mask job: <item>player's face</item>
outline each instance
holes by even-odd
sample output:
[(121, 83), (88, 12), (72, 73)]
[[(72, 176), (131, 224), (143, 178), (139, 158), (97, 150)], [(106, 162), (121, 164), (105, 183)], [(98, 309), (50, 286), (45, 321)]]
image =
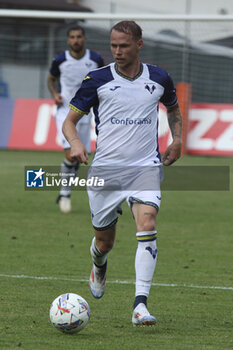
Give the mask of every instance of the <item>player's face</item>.
[(85, 43), (86, 39), (86, 38), (83, 34), (81, 30), (71, 30), (68, 36), (67, 42), (71, 49), (72, 50), (77, 53), (81, 52), (84, 48)]
[(131, 34), (128, 34), (114, 30), (112, 30), (111, 35), (111, 50), (116, 63), (117, 63), (118, 67), (121, 68), (126, 69), (131, 66), (138, 60), (139, 54), (140, 49), (142, 48), (143, 42), (141, 39), (137, 41), (133, 38)]

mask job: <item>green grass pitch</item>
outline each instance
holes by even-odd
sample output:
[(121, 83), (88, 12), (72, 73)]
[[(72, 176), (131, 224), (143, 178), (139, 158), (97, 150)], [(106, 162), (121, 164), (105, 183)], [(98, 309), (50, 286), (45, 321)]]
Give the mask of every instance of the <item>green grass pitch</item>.
[[(61, 214), (55, 204), (57, 193), (53, 191), (24, 191), (24, 165), (60, 165), (64, 155), (58, 152), (7, 151), (1, 150), (0, 156), (0, 316), (0, 349), (55, 350), (77, 349), (82, 350), (124, 349), (135, 350), (153, 349), (162, 350), (212, 350), (233, 349), (232, 324), (233, 281), (232, 261), (233, 233), (233, 189), (231, 185), (230, 191), (164, 191), (162, 195), (162, 203), (157, 222), (158, 238), (158, 259), (148, 304), (149, 311), (156, 316), (158, 322), (155, 327), (141, 328), (133, 327), (131, 323), (132, 307), (134, 296), (134, 259), (136, 247), (135, 226), (129, 208), (123, 204), (123, 216), (119, 218), (115, 247), (109, 255), (108, 262), (107, 286), (104, 298), (95, 301), (89, 290), (88, 281), (91, 266), (89, 248), (92, 237), (92, 229), (86, 191), (74, 191), (72, 195), (73, 212), (69, 214)], [(59, 332), (50, 324), (49, 315), (50, 304), (55, 297), (64, 292), (72, 292), (82, 295), (88, 302), (91, 309), (91, 320), (83, 331), (75, 335), (66, 335)], [(233, 178), (233, 158), (198, 157), (184, 156), (176, 165), (229, 165), (231, 172), (231, 184)]]

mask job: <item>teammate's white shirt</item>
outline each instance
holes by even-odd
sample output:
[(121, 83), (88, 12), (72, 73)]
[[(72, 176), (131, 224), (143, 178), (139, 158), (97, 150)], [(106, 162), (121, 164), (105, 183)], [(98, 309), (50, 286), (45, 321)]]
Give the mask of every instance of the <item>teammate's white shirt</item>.
[(177, 103), (177, 99), (174, 85), (172, 80), (166, 71), (158, 67), (141, 63), (141, 72), (133, 79), (122, 75), (117, 69), (116, 64), (112, 63), (110, 65), (96, 70), (89, 73), (82, 83), (81, 87), (71, 101), (70, 108), (76, 111), (81, 111), (88, 113), (92, 106), (95, 114), (97, 138), (97, 150), (92, 165), (96, 166), (103, 165), (109, 165), (113, 166), (124, 165), (137, 165), (148, 166), (161, 163), (158, 145), (158, 104), (160, 100), (166, 106), (172, 106)]
[[(63, 105), (57, 108), (56, 117), (55, 116), (58, 131), (61, 142), (64, 149), (70, 148), (69, 144), (62, 132), (62, 126), (65, 119), (69, 111), (69, 105), (70, 99), (74, 96), (76, 92), (80, 87), (83, 79), (89, 71), (103, 66), (104, 63), (102, 57), (98, 53), (88, 49), (86, 49), (85, 54), (79, 59), (73, 57), (68, 50), (65, 51), (57, 55), (53, 61), (50, 69), (50, 73), (54, 78), (59, 78), (60, 81), (61, 97), (62, 95)], [(80, 137), (83, 143), (90, 153), (90, 137), (91, 119), (91, 115), (88, 115), (83, 118), (81, 122), (77, 127)]]
[(103, 66), (103, 61), (100, 55), (92, 50), (86, 49), (84, 56), (78, 59), (72, 56), (68, 50), (67, 50), (56, 56), (53, 62), (50, 70), (50, 74), (55, 77), (60, 77), (61, 94), (63, 99), (63, 104), (69, 106), (70, 99), (72, 98), (80, 87), (85, 76), (92, 70)]

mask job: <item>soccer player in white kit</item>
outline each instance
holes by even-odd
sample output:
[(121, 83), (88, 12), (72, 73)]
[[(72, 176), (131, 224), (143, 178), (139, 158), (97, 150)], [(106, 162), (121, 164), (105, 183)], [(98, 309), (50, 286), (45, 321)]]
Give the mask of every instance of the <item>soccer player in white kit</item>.
[[(57, 106), (56, 119), (57, 128), (62, 145), (64, 149), (65, 158), (61, 165), (61, 179), (67, 179), (68, 184), (71, 176), (73, 177), (77, 175), (79, 163), (77, 159), (73, 160), (70, 156), (70, 145), (67, 141), (62, 132), (62, 125), (69, 111), (69, 102), (81, 85), (83, 79), (89, 71), (104, 65), (103, 59), (98, 53), (88, 49), (85, 46), (86, 39), (84, 29), (80, 26), (70, 27), (67, 33), (67, 42), (69, 46), (69, 50), (66, 50), (56, 56), (52, 63), (48, 80), (48, 87)], [(80, 137), (88, 152), (90, 153), (91, 139), (90, 141), (91, 127), (91, 117), (88, 115), (81, 119), (83, 120), (76, 126)], [(70, 196), (71, 190), (71, 186), (61, 187), (61, 189), (57, 201), (62, 212), (66, 213), (71, 211), (71, 201)], [(60, 85), (60, 91), (58, 91), (57, 84), (58, 78)]]
[[(83, 164), (88, 164), (88, 152), (80, 140), (75, 125), (92, 106), (95, 114), (97, 137), (97, 149), (91, 168), (105, 167), (107, 174), (112, 166), (126, 169), (119, 173), (119, 179), (124, 178), (124, 172), (128, 169), (133, 169), (133, 177), (130, 170), (130, 185), (122, 190), (106, 189), (88, 190), (91, 213), (95, 236), (92, 241), (90, 250), (93, 262), (89, 283), (92, 295), (96, 298), (101, 298), (104, 294), (106, 283), (107, 255), (113, 247), (116, 233), (116, 225), (121, 204), (125, 199), (130, 206), (136, 225), (136, 236), (138, 243), (135, 259), (136, 282), (135, 287), (135, 296), (132, 320), (133, 325), (152, 325), (156, 324), (156, 318), (150, 314), (147, 308), (147, 301), (157, 260), (156, 231), (155, 223), (161, 200), (160, 187), (155, 183), (154, 187), (146, 190), (136, 186), (141, 176), (141, 169), (150, 167), (157, 178), (157, 184), (160, 183), (161, 166), (173, 164), (181, 155), (181, 143), (182, 119), (173, 82), (167, 72), (159, 67), (141, 63), (138, 55), (143, 45), (141, 28), (133, 21), (123, 21), (116, 24), (111, 31), (111, 49), (115, 62), (105, 67), (90, 72), (85, 78), (80, 89), (72, 100), (70, 105), (71, 109), (63, 125), (63, 132), (71, 146), (71, 156)], [(173, 139), (161, 159), (158, 147), (158, 104), (160, 100), (166, 107), (168, 120)], [(146, 174), (143, 182), (148, 182)]]

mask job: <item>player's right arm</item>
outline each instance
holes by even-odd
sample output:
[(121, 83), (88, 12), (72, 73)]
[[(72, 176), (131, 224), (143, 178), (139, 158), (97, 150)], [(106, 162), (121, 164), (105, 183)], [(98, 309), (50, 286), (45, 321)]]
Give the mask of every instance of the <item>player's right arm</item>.
[(72, 99), (70, 103), (70, 110), (63, 124), (62, 132), (65, 136), (71, 147), (71, 158), (76, 159), (81, 163), (88, 164), (88, 152), (80, 140), (76, 129), (76, 125), (83, 115), (89, 113), (90, 109), (94, 106), (98, 104), (97, 88), (99, 85), (99, 80), (92, 77), (98, 77), (99, 74), (102, 78), (101, 83), (104, 79), (103, 77), (102, 71), (97, 70), (89, 73), (84, 79), (81, 86), (78, 90), (75, 95)]
[(70, 110), (63, 124), (62, 131), (64, 135), (69, 143), (71, 147), (71, 151), (70, 155), (74, 160), (77, 159), (79, 163), (83, 163), (87, 165), (88, 163), (88, 152), (84, 146), (79, 138), (76, 127), (76, 125), (80, 119), (81, 119), (84, 114), (84, 113), (70, 109)]
[(49, 90), (53, 98), (55, 103), (58, 107), (62, 105), (63, 103), (62, 97), (60, 93), (56, 91), (56, 80), (58, 79), (50, 74), (48, 77), (47, 84)]

